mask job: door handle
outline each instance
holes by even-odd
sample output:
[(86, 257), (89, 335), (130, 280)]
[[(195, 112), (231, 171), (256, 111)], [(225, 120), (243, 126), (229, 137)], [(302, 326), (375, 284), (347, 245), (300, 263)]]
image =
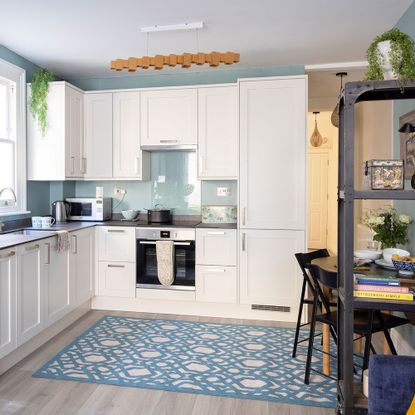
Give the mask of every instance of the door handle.
[(246, 233), (243, 233), (242, 236), (242, 251), (246, 251)]
[(73, 246), (72, 247), (72, 252), (73, 254), (77, 254), (77, 237), (76, 235), (72, 235)]
[(32, 246), (26, 247), (25, 246), (25, 250), (29, 252), (30, 251), (38, 250), (41, 247), (37, 244)]
[[(176, 246), (190, 246), (191, 244), (191, 242), (173, 242), (173, 245)], [(156, 245), (156, 241), (139, 241), (140, 244), (145, 245)]]
[(176, 143), (180, 140), (166, 139), (162, 139), (158, 141), (160, 141), (160, 143)]
[(124, 265), (108, 264), (107, 267), (110, 268), (125, 268), (125, 265)]
[(86, 157), (82, 157), (82, 173), (85, 174), (87, 173), (87, 159)]
[(73, 156), (70, 157), (71, 163), (71, 173), (74, 173), (74, 167), (75, 157)]
[(246, 223), (246, 215), (247, 209), (245, 206), (242, 211), (242, 223), (245, 227)]
[(46, 265), (50, 265), (51, 261), (51, 244), (49, 243), (44, 244), (47, 246), (47, 259), (45, 263)]
[(5, 259), (10, 257), (15, 256), (15, 251), (10, 251), (10, 252), (6, 254), (0, 255), (0, 259)]
[(206, 272), (211, 273), (225, 273), (226, 271), (225, 269), (221, 268), (209, 268), (211, 269), (207, 269)]
[(107, 232), (110, 233), (124, 233), (125, 231), (126, 230), (118, 229), (108, 229)]
[(207, 233), (210, 235), (225, 235), (225, 232), (223, 231), (208, 231)]

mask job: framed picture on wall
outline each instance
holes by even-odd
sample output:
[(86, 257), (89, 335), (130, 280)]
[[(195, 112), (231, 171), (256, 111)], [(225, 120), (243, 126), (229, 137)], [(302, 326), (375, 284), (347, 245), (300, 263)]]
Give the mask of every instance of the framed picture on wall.
[[(405, 179), (410, 180), (412, 176), (415, 172), (415, 133), (410, 133), (408, 134), (404, 133), (400, 133), (400, 159), (404, 160), (405, 174)], [(415, 109), (403, 115), (399, 119), (399, 123), (400, 127), (406, 123), (410, 123), (415, 125)]]

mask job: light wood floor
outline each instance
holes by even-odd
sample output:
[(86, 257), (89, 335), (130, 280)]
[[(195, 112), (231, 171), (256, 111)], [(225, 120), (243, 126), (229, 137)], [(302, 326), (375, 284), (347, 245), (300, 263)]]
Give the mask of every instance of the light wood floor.
[[(102, 316), (110, 314), (150, 318), (185, 319), (199, 321), (241, 323), (245, 320), (231, 320), (183, 316), (116, 312), (91, 311), (75, 323), (0, 377), (0, 415), (20, 414), (25, 415), (70, 415), (74, 414), (83, 415), (184, 415), (315, 415), (335, 414), (334, 410), (321, 408), (289, 405), (268, 402), (172, 392), (86, 383), (32, 378), (32, 373)], [(249, 321), (249, 324), (277, 325), (271, 322)]]

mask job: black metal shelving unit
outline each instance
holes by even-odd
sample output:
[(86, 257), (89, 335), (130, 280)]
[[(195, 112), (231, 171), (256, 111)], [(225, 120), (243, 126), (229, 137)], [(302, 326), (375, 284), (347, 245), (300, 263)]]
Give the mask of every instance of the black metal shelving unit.
[(339, 182), (338, 205), (338, 272), (339, 284), (338, 307), (338, 413), (344, 415), (367, 414), (367, 399), (363, 396), (361, 383), (354, 382), (353, 365), (353, 308), (363, 308), (396, 311), (410, 311), (415, 312), (415, 302), (394, 301), (358, 298), (354, 298), (353, 293), (354, 212), (354, 200), (370, 199), (399, 200), (415, 200), (415, 190), (389, 191), (359, 191), (355, 189), (354, 169), (355, 133), (355, 104), (365, 101), (415, 99), (415, 82), (406, 83), (403, 93), (395, 81), (364, 81), (346, 83), (341, 96), (339, 106)]

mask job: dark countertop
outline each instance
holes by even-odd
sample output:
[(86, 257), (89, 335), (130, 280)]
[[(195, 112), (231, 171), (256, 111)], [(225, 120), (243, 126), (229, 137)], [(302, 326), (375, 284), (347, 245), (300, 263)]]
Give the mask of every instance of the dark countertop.
[(168, 228), (172, 227), (189, 228), (204, 228), (227, 229), (237, 229), (237, 224), (227, 224), (219, 223), (215, 224), (209, 223), (202, 223), (199, 221), (182, 221), (174, 221), (168, 224), (156, 223), (149, 223), (143, 220), (135, 221), (111, 220), (110, 221), (100, 222), (93, 222), (83, 221), (85, 222), (72, 221), (62, 224), (56, 224), (49, 228), (39, 229), (28, 227), (23, 228), (36, 231), (39, 234), (27, 235), (18, 235), (10, 233), (6, 233), (0, 234), (0, 250), (10, 248), (19, 245), (36, 241), (55, 236), (57, 231), (66, 231), (71, 232), (96, 226), (119, 226), (142, 227), (149, 227)]

